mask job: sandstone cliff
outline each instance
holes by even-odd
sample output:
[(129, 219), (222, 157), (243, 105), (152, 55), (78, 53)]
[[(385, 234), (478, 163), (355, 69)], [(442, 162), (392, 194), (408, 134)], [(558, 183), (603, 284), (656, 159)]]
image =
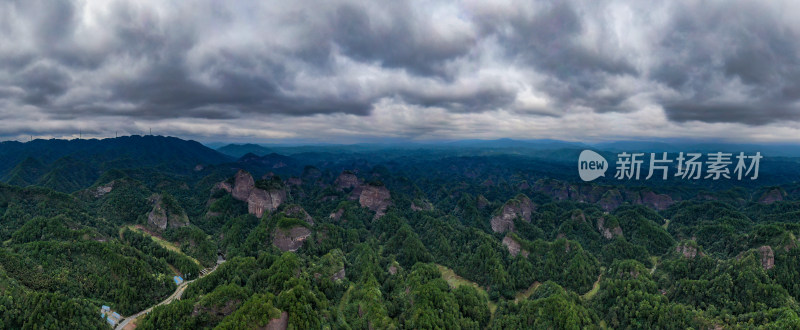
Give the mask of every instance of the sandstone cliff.
[(303, 226), (297, 226), (287, 229), (276, 228), (273, 234), (273, 239), (272, 243), (282, 251), (284, 252), (289, 251), (293, 252), (299, 249), (303, 245), (305, 241), (311, 234), (311, 230)]
[(239, 170), (234, 177), (234, 184), (232, 190), (232, 196), (236, 199), (247, 202), (248, 206), (248, 212), (260, 218), (266, 212), (270, 212), (276, 210), (282, 203), (286, 201), (286, 190), (280, 187), (271, 187), (264, 189), (257, 187), (255, 182), (251, 174), (243, 170)]
[(516, 197), (505, 204), (496, 215), (491, 218), (491, 227), (494, 232), (514, 231), (514, 220), (520, 217), (523, 221), (530, 222), (532, 212), (535, 211), (536, 206), (528, 197), (523, 194), (521, 194)]
[(148, 225), (158, 230), (164, 230), (168, 228), (177, 228), (189, 225), (188, 217), (183, 210), (171, 196), (163, 196), (159, 194), (154, 194), (148, 200), (154, 205), (148, 216)]

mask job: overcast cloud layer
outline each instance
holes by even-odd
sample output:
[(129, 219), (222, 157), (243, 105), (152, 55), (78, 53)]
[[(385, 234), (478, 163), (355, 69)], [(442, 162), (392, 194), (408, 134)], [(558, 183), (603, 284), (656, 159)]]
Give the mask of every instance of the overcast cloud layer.
[(647, 1), (364, 1), (78, 1), (7, 0), (0, 3), (0, 138), (48, 137), (109, 136), (147, 132), (212, 140), (278, 141), (282, 139), (334, 142), (369, 141), (377, 137), (416, 140), (511, 137), (580, 140), (681, 137), (726, 139), (748, 141), (800, 141), (800, 4), (796, 1), (676, 1), (655, 5)]

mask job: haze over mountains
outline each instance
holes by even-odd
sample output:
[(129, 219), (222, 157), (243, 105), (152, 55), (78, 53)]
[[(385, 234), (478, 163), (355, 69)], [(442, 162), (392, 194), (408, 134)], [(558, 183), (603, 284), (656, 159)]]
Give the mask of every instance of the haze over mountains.
[[(329, 145), (225, 145), (215, 150), (197, 142), (162, 136), (132, 136), (100, 140), (41, 140), (0, 144), (0, 328), (44, 324), (51, 328), (103, 328), (122, 320), (97, 318), (103, 305), (144, 329), (183, 328), (425, 328), (431, 324), (468, 328), (589, 327), (605, 324), (618, 329), (638, 324), (658, 328), (769, 326), (781, 328), (799, 326), (800, 231), (800, 158), (781, 146), (620, 142), (598, 145), (550, 140), (469, 140), (438, 143)], [(585, 148), (596, 150), (611, 161), (618, 151), (748, 151), (753, 147), (765, 154), (758, 180), (617, 180), (607, 177), (584, 183), (577, 176), (577, 155)], [(194, 282), (178, 287), (174, 275)], [(151, 309), (137, 320), (129, 316)], [(182, 291), (181, 299), (167, 299)]]

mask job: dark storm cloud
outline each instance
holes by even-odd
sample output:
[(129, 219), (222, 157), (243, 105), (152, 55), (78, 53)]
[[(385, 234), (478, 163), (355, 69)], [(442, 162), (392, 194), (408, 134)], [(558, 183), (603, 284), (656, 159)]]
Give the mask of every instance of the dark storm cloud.
[(697, 120), (707, 122), (735, 122), (758, 125), (776, 121), (800, 120), (800, 50), (798, 46), (799, 35), (783, 18), (787, 13), (781, 12), (779, 8), (765, 8), (754, 2), (733, 2), (729, 3), (715, 3), (698, 7), (679, 6), (674, 15), (674, 19), (658, 45), (661, 63), (653, 69), (653, 78), (680, 92), (680, 97), (662, 100), (667, 116), (676, 121)]
[[(800, 65), (798, 39), (800, 17), (784, 2), (670, 2), (659, 5), (636, 1), (579, 1), (437, 2), (393, 1), (376, 3), (358, 1), (226, 2), (112, 1), (107, 3), (31, 0), (0, 3), (0, 110), (4, 115), (24, 110), (57, 121), (104, 117), (110, 121), (174, 119), (234, 120), (263, 114), (302, 118), (318, 115), (344, 114), (368, 117), (387, 104), (414, 108), (443, 110), (450, 114), (481, 114), (498, 110), (559, 117), (575, 111), (628, 114), (649, 106), (662, 109), (669, 120), (760, 125), (800, 118)], [(407, 133), (428, 129), (456, 131), (460, 128), (408, 123)]]

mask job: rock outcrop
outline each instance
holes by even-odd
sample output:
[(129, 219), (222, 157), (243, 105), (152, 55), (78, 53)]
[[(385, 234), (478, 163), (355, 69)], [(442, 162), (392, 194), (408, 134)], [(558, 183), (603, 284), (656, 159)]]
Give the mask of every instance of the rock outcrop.
[(679, 244), (676, 248), (676, 252), (677, 252), (683, 255), (683, 257), (690, 259), (694, 258), (698, 255), (703, 256), (704, 254), (703, 253), (698, 251), (697, 247), (688, 244), (682, 243), (683, 244)]
[(774, 253), (773, 249), (769, 246), (761, 246), (758, 250), (760, 257), (761, 264), (764, 270), (768, 270), (774, 267)]
[(502, 243), (508, 250), (512, 257), (516, 257), (520, 253), (527, 258), (529, 254), (529, 252), (523, 249), (521, 249), (521, 245), (515, 239), (507, 235), (503, 238)]
[(332, 275), (331, 275), (330, 279), (333, 281), (341, 280), (345, 278), (346, 274), (345, 268), (343, 268), (341, 269)]
[(311, 234), (311, 230), (303, 226), (297, 226), (287, 229), (283, 229), (277, 228), (273, 233), (273, 244), (283, 252), (290, 251), (294, 252), (300, 248)]
[(313, 218), (299, 205), (292, 205), (287, 207), (283, 212), (286, 215), (293, 218), (297, 218), (303, 220), (310, 225), (314, 225)]
[(114, 185), (114, 181), (111, 182), (105, 185), (97, 187), (93, 192), (94, 197), (97, 198), (101, 197), (109, 193), (113, 190)]
[(390, 192), (385, 186), (379, 185), (367, 184), (362, 187), (358, 200), (361, 206), (370, 209), (376, 213), (375, 218), (376, 219), (384, 215), (386, 210), (391, 203)]
[(344, 212), (344, 209), (338, 209), (338, 210), (330, 214), (330, 218), (335, 221), (339, 221), (341, 218)]
[(536, 206), (527, 196), (520, 194), (515, 198), (507, 202), (496, 215), (491, 218), (491, 227), (494, 232), (514, 231), (514, 220), (520, 217), (523, 221), (530, 222), (531, 220), (531, 215)]
[(256, 188), (254, 188), (250, 193), (247, 199), (248, 207), (248, 212), (260, 218), (265, 212), (276, 210), (286, 199), (286, 194), (285, 190), (272, 190), (268, 191)]
[(235, 199), (243, 201), (247, 201), (250, 194), (255, 187), (255, 182), (251, 174), (244, 170), (240, 170), (235, 174), (232, 195)]
[(621, 228), (618, 224), (615, 227), (611, 228), (605, 226), (605, 218), (601, 217), (597, 220), (597, 228), (603, 237), (607, 239), (611, 239), (616, 236), (622, 236), (623, 233)]
[(601, 206), (604, 210), (609, 212), (615, 209), (624, 203), (644, 205), (659, 210), (663, 210), (674, 204), (675, 200), (669, 195), (656, 193), (652, 191), (640, 190), (619, 189), (613, 187), (599, 186), (587, 183), (581, 184), (571, 184), (553, 179), (540, 179), (532, 186), (532, 190), (546, 194), (557, 200), (570, 200), (589, 203), (595, 203)]
[(265, 330), (286, 330), (288, 327), (288, 313), (284, 311), (285, 312), (281, 312), (280, 317), (275, 319), (271, 319), (269, 323), (266, 325)]
[(272, 189), (266, 190), (255, 187), (255, 182), (251, 174), (243, 170), (239, 170), (236, 174), (234, 180), (234, 184), (232, 188), (232, 196), (236, 199), (247, 202), (248, 206), (248, 212), (260, 218), (265, 212), (274, 211), (286, 200), (286, 193), (285, 189)]
[(661, 194), (657, 194), (651, 191), (646, 191), (641, 194), (641, 204), (652, 208), (660, 211), (665, 210), (674, 203), (673, 199), (669, 195)]
[[(189, 218), (171, 197), (164, 197), (159, 194), (155, 194), (148, 199), (153, 204), (153, 208), (148, 215), (148, 224), (153, 228), (160, 230), (164, 230), (168, 228), (177, 228), (189, 225)], [(164, 198), (169, 198), (169, 201), (165, 201)]]
[(223, 190), (231, 194), (233, 189), (231, 184), (227, 182), (218, 182), (213, 188), (213, 190)]
[(360, 185), (360, 181), (355, 174), (349, 171), (343, 171), (335, 181), (334, 186), (339, 190), (343, 190), (348, 188), (352, 188), (356, 187)]
[(783, 201), (785, 193), (782, 189), (778, 188), (773, 188), (766, 192), (759, 198), (758, 202), (764, 204), (771, 204), (779, 201)]

